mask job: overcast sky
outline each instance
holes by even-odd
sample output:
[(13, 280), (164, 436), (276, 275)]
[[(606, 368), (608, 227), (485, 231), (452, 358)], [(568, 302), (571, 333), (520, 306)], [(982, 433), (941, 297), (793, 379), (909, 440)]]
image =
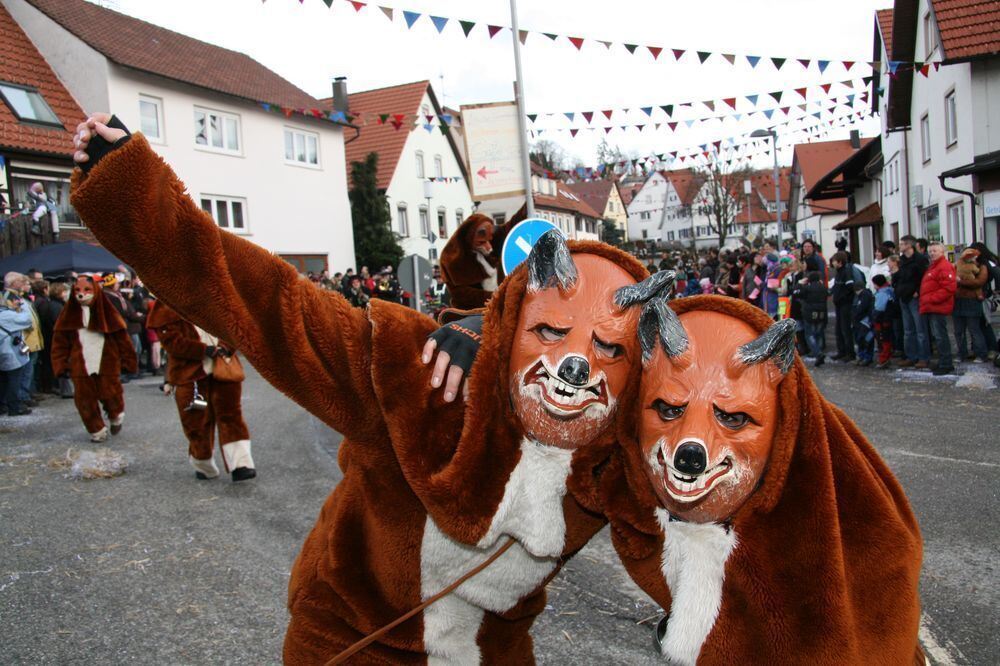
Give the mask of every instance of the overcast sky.
[[(520, 28), (583, 37), (587, 40), (579, 52), (565, 38), (555, 41), (533, 34), (522, 49), (528, 113), (634, 108), (626, 119), (616, 115), (611, 123), (595, 115), (594, 124), (632, 124), (662, 120), (659, 112), (649, 121), (638, 107), (756, 94), (863, 77), (871, 72), (867, 65), (857, 66), (848, 74), (838, 62), (821, 74), (815, 64), (805, 71), (795, 58), (868, 61), (872, 59), (874, 10), (891, 5), (891, 0), (694, 0), (519, 0)], [(510, 26), (509, 0), (385, 0), (382, 4), (398, 10), (391, 23), (372, 1), (358, 14), (346, 0), (333, 0), (332, 10), (319, 0), (191, 0), (102, 0), (102, 4), (136, 17), (250, 55), (315, 97), (329, 97), (332, 76), (347, 76), (349, 90), (356, 91), (430, 78), (440, 100), (450, 106), (512, 99), (513, 63), (511, 32), (505, 30), (490, 40), (485, 24)], [(725, 122), (678, 126), (678, 130), (612, 131), (606, 140), (640, 156), (682, 149), (724, 137), (738, 137), (769, 122), (729, 119)], [(592, 165), (604, 131), (570, 133), (546, 131), (541, 138), (559, 142), (570, 155)], [(742, 58), (733, 67), (716, 55), (701, 66), (693, 50), (790, 58), (779, 72), (766, 60), (753, 69)], [(591, 39), (691, 50), (679, 63), (665, 50), (656, 62), (642, 47), (632, 56), (618, 44), (609, 50)], [(467, 39), (454, 21), (439, 35), (426, 14), (473, 20), (478, 24)], [(567, 118), (538, 118), (537, 127), (570, 127)], [(409, 31), (401, 13), (404, 8), (425, 14)], [(878, 122), (870, 118), (859, 126), (867, 136), (878, 132)], [(712, 115), (699, 104), (680, 118)], [(839, 129), (828, 138), (845, 138), (848, 129)], [(792, 152), (783, 149), (780, 160), (789, 164)], [(794, 94), (781, 105), (802, 101)], [(803, 135), (787, 135), (784, 144)], [(579, 116), (574, 126), (586, 125)]]

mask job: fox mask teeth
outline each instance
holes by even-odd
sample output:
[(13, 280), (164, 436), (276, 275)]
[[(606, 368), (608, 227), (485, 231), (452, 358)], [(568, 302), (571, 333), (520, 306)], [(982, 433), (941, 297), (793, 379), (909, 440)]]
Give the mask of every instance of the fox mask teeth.
[(539, 387), (541, 401), (548, 411), (558, 416), (571, 416), (585, 411), (593, 406), (608, 407), (607, 383), (602, 372), (586, 385), (581, 387), (572, 386), (558, 378), (542, 358), (525, 375), (523, 385), (526, 389), (535, 386)]

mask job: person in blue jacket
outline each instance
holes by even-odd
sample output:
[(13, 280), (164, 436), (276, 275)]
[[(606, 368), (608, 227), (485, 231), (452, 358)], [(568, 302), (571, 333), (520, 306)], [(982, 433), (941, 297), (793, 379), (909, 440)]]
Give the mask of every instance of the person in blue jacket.
[(8, 292), (7, 296), (0, 300), (0, 375), (2, 379), (3, 390), (0, 394), (8, 416), (17, 416), (31, 413), (31, 409), (21, 402), (20, 393), (22, 377), (28, 366), (30, 358), (29, 351), (23, 340), (22, 331), (32, 326), (33, 321), (30, 309), (24, 305), (21, 298)]

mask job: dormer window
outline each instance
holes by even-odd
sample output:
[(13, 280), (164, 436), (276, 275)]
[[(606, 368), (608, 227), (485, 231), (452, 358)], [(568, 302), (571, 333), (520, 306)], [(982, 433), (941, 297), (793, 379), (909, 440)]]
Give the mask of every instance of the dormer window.
[(21, 121), (63, 127), (62, 123), (39, 92), (33, 88), (5, 82), (0, 82), (0, 95), (17, 119)]

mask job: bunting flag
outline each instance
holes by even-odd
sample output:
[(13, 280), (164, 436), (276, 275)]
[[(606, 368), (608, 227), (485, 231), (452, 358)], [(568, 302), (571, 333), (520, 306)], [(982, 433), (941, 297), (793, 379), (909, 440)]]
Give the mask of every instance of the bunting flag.
[(584, 41), (582, 38), (576, 37), (568, 37), (569, 41), (575, 46), (578, 51), (582, 48)]
[(432, 15), (428, 15), (439, 34), (440, 34), (448, 23), (449, 19), (445, 17), (441, 17)]
[(476, 24), (474, 22), (465, 20), (460, 20), (459, 22), (462, 29), (464, 33), (465, 37), (468, 37), (470, 32), (474, 28)]
[(378, 7), (382, 12), (388, 19), (389, 21), (393, 21), (394, 15), (394, 9), (390, 7), (380, 6)]
[(489, 37), (492, 39), (496, 34), (502, 30), (502, 26), (488, 25), (488, 29)]
[(408, 28), (412, 28), (416, 21), (420, 18), (421, 14), (420, 13), (407, 10), (403, 10), (403, 14)]

